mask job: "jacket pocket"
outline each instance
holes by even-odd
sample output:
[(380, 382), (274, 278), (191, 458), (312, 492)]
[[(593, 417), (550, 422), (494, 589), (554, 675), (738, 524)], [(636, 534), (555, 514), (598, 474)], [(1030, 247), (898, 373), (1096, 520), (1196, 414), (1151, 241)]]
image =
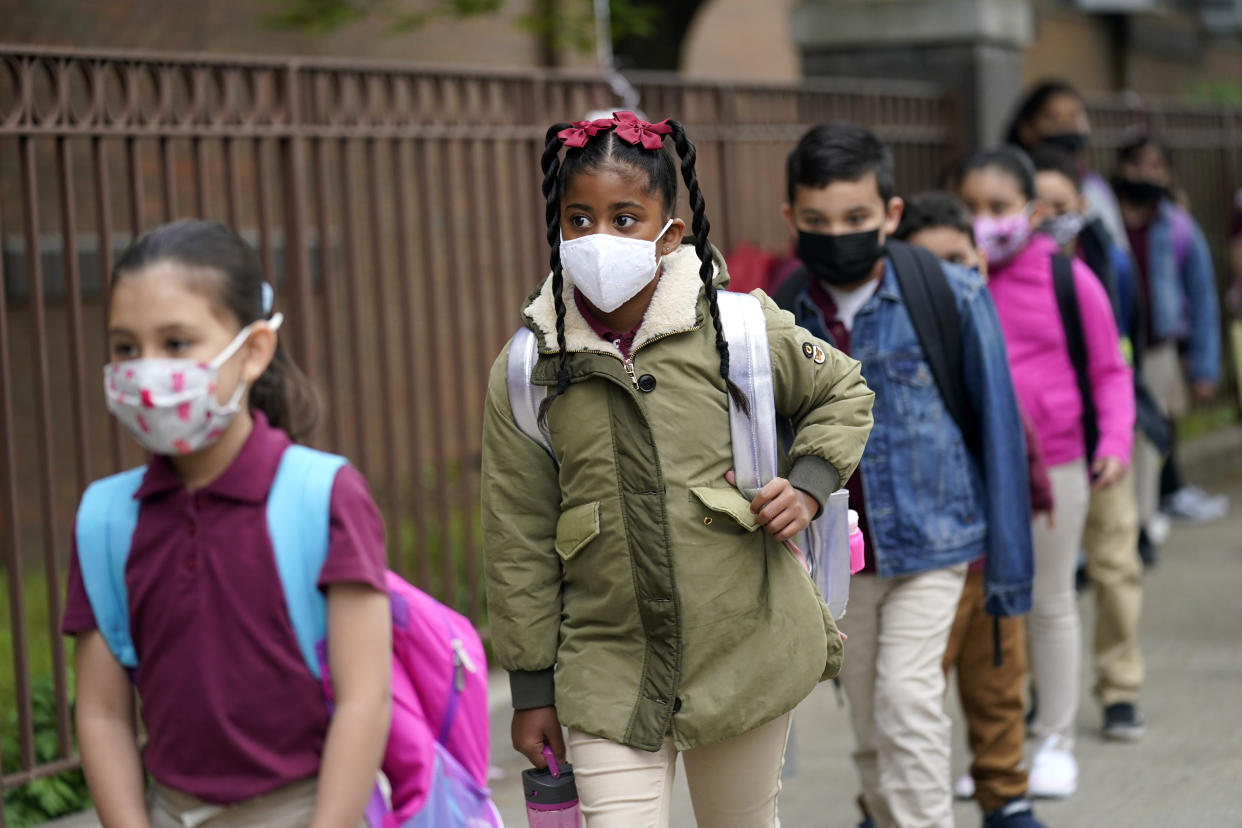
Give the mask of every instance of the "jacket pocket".
[(562, 559), (568, 561), (600, 534), (599, 517), (600, 505), (598, 501), (573, 507), (563, 512), (557, 522), (555, 548)]
[(729, 516), (746, 531), (751, 532), (759, 528), (756, 516), (750, 511), (750, 502), (736, 488), (722, 488), (706, 486), (691, 487), (692, 494), (709, 510)]
[(934, 378), (926, 361), (920, 356), (903, 356), (892, 356), (885, 364), (884, 372), (888, 381), (886, 389), (893, 401), (893, 405), (900, 415), (920, 420), (926, 419), (939, 397), (939, 391), (934, 385)]

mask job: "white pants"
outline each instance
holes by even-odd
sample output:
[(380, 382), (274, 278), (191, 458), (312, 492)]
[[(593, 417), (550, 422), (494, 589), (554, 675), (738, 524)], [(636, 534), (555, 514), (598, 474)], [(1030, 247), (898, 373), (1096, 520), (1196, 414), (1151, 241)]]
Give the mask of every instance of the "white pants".
[[(744, 734), (719, 743), (683, 751), (682, 755), (696, 819), (700, 828), (778, 828), (777, 803), (791, 717), (790, 713)], [(568, 731), (567, 747), (587, 828), (669, 828), (672, 791), (678, 753), (671, 737), (665, 739), (660, 751), (646, 752), (572, 729)]]
[(942, 661), (965, 581), (967, 565), (963, 564), (910, 576), (886, 579), (869, 574), (852, 579), (848, 612), (839, 625), (848, 637), (841, 680), (848, 697), (857, 744), (854, 759), (860, 775), (864, 798), (877, 828), (927, 826), (937, 828), (950, 828), (954, 825), (950, 775), (951, 723), (944, 710), (945, 680)]
[(1046, 519), (1038, 518), (1033, 522), (1034, 574), (1031, 611), (1028, 621), (1032, 673), (1037, 696), (1037, 711), (1032, 730), (1039, 739), (1055, 734), (1062, 738), (1062, 747), (1072, 749), (1074, 723), (1079, 701), (1081, 652), (1082, 647), (1075, 578), (1090, 499), (1089, 485), (1085, 461), (1079, 460), (1048, 469), (1054, 500), (1054, 526), (1049, 528)]

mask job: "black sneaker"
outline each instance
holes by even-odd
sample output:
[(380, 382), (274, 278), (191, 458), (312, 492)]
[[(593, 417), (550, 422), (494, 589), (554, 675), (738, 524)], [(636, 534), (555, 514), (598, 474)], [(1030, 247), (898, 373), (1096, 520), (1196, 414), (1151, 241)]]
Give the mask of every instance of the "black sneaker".
[(1122, 702), (1106, 706), (1104, 713), (1103, 736), (1110, 740), (1134, 742), (1140, 740), (1145, 732), (1145, 723), (1135, 704), (1128, 702)]

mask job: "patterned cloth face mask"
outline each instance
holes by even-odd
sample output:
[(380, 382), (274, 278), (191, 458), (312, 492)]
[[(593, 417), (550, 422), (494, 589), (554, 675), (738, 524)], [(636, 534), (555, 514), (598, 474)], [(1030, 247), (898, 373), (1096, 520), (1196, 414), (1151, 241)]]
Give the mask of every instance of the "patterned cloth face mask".
[(974, 220), (974, 230), (978, 246), (982, 249), (986, 257), (989, 267), (1006, 263), (1015, 257), (1026, 245), (1031, 235), (1030, 217), (1033, 205), (1028, 204), (1022, 211), (1005, 217), (977, 216)]
[(1040, 229), (1044, 233), (1052, 237), (1062, 247), (1076, 240), (1086, 224), (1086, 217), (1083, 213), (1069, 212), (1050, 218), (1044, 222)]
[(105, 398), (109, 409), (145, 448), (156, 454), (179, 455), (197, 451), (215, 442), (239, 411), (247, 390), (247, 384), (240, 381), (230, 401), (221, 404), (217, 396), (219, 368), (240, 350), (258, 324), (265, 325), (275, 333), (283, 322), (283, 315), (278, 313), (268, 320), (258, 320), (243, 328), (223, 351), (209, 362), (171, 358), (136, 359), (109, 364), (104, 369)]

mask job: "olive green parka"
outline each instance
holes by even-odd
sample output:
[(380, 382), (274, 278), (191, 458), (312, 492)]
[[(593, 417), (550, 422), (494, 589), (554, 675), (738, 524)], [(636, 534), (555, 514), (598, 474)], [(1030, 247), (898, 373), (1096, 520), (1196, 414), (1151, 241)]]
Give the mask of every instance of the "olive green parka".
[[(487, 594), (495, 658), (510, 674), (516, 709), (555, 705), (562, 724), (637, 748), (657, 751), (668, 734), (682, 750), (740, 735), (793, 709), (820, 680), (837, 675), (844, 655), (839, 633), (812, 581), (794, 554), (757, 526), (746, 498), (724, 479), (732, 464), (727, 396), (695, 250), (685, 244), (664, 259), (663, 273), (632, 347), (632, 379), (616, 346), (597, 336), (576, 307), (567, 279), (563, 298), (571, 384), (550, 406), (546, 420), (559, 466), (515, 425), (506, 385), (507, 348), (494, 363), (485, 405), (481, 496)], [(791, 482), (821, 503), (856, 469), (871, 426), (872, 394), (861, 377), (859, 363), (795, 326), (791, 316), (758, 291), (767, 318), (777, 413), (791, 420), (796, 433), (785, 472)], [(522, 316), (539, 339), (541, 353), (532, 381), (554, 387), (558, 360), (550, 276), (528, 301)], [(717, 285), (728, 284), (722, 259), (716, 253)]]

